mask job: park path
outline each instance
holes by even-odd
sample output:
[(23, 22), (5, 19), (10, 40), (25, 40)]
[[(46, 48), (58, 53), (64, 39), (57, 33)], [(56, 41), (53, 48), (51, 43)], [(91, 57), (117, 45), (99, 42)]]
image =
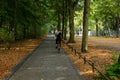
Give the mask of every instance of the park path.
[(60, 53), (59, 54), (56, 48), (55, 47), (55, 41), (53, 37), (49, 35), (38, 47), (32, 54), (29, 58), (26, 58), (28, 59), (24, 61), (23, 65), (21, 65), (21, 67), (13, 74), (7, 79), (4, 80), (84, 80), (82, 76), (75, 66), (74, 63), (69, 57), (63, 49), (62, 48)]

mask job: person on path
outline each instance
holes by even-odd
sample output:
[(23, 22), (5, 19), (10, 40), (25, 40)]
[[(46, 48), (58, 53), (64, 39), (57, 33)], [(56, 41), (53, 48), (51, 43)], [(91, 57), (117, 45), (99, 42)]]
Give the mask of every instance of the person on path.
[(61, 46), (62, 36), (60, 31), (56, 36), (56, 47), (57, 49), (59, 44), (61, 48)]

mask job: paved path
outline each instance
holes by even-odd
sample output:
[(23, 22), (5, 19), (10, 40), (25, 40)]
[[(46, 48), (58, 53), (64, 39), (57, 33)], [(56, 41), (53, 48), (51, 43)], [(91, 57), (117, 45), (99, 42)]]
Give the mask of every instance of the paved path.
[(84, 80), (80, 74), (79, 73), (74, 64), (68, 56), (63, 49), (62, 49), (60, 53), (57, 52), (57, 49), (55, 49), (55, 42), (53, 38), (54, 37), (47, 37), (40, 45), (33, 53), (24, 63), (8, 80)]

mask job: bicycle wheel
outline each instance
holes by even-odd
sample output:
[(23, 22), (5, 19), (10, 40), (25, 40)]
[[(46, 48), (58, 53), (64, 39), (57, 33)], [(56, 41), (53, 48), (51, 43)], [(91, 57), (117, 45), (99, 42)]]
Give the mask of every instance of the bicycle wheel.
[(58, 53), (60, 53), (60, 48), (61, 48), (59, 43), (58, 46)]

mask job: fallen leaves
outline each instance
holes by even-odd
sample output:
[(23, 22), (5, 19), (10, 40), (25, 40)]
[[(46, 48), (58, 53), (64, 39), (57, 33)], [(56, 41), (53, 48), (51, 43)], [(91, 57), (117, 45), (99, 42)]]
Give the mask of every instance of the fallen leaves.
[(0, 48), (0, 80), (1, 80), (5, 77), (9, 75), (13, 67), (17, 64), (24, 58), (34, 50), (32, 49), (34, 49), (39, 45), (42, 40), (43, 39), (28, 39), (30, 40), (26, 40), (15, 42), (12, 44), (11, 45), (11, 49), (9, 50), (5, 50), (5, 48), (3, 47)]

